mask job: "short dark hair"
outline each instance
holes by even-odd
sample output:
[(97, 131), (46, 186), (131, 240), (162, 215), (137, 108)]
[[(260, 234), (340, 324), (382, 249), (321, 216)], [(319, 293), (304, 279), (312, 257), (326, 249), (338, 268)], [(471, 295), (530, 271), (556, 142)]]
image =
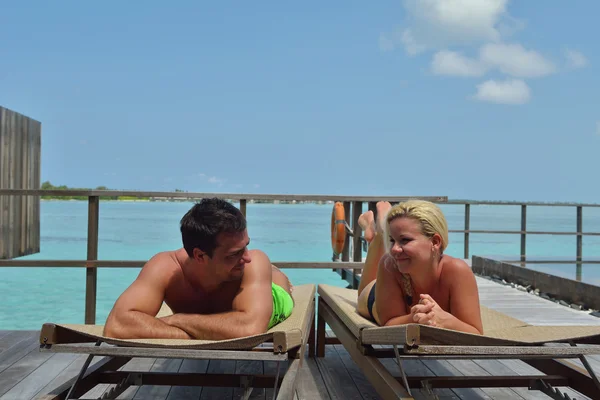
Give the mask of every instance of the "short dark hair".
[(222, 199), (216, 198), (210, 198), (208, 199), (203, 199), (192, 207), (183, 217), (180, 222), (180, 228), (182, 236), (183, 245), (188, 255), (193, 258), (193, 249), (198, 248), (205, 252), (211, 258), (217, 245), (217, 237), (219, 233), (238, 233), (243, 232), (246, 228), (246, 220), (241, 211), (230, 203)]

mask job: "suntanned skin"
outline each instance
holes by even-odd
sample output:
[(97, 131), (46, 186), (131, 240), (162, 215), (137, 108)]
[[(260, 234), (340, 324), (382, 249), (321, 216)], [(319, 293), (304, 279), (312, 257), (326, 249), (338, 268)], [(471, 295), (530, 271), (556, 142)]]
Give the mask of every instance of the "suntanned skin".
[[(357, 312), (369, 319), (367, 303), (372, 286), (376, 283), (373, 311), (374, 318), (379, 325), (384, 326), (417, 323), (477, 334), (483, 334), (479, 303), (478, 289), (475, 278), (470, 267), (462, 260), (445, 255), (434, 257), (441, 247), (441, 237), (436, 234), (430, 239), (421, 234), (419, 221), (409, 218), (397, 218), (390, 223), (391, 249), (386, 253), (383, 246), (381, 229), (375, 227), (372, 212), (363, 214), (359, 221), (365, 230), (365, 238), (371, 241), (359, 290)], [(401, 273), (410, 274), (413, 292), (413, 306), (406, 304)], [(381, 202), (377, 204), (379, 220), (376, 226), (382, 226), (386, 223), (385, 216), (390, 207), (389, 203)]]
[[(194, 249), (194, 255), (191, 259), (184, 249), (159, 253), (150, 259), (133, 283), (117, 300), (107, 319), (104, 331), (105, 336), (117, 338), (168, 338), (222, 340), (258, 334), (266, 331), (272, 312), (271, 282), (276, 283), (291, 294), (292, 288), (288, 278), (272, 264), (266, 254), (258, 250), (247, 250), (249, 239), (246, 231), (235, 234), (220, 233), (217, 239), (218, 246), (211, 258), (199, 249)], [(163, 301), (172, 309), (174, 315), (156, 318)]]

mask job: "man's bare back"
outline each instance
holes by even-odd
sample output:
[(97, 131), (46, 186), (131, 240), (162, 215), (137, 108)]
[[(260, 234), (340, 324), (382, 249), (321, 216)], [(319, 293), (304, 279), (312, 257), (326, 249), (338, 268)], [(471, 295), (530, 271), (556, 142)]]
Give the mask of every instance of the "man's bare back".
[[(285, 275), (271, 263), (266, 254), (259, 250), (248, 250), (249, 239), (245, 225), (245, 219), (237, 209), (220, 199), (207, 199), (194, 206), (182, 219), (182, 232), (184, 248), (174, 251), (158, 253), (145, 265), (137, 278), (117, 300), (107, 320), (104, 331), (106, 336), (121, 338), (146, 338), (227, 339), (264, 333), (268, 328), (288, 317), (292, 311), (291, 284)], [(155, 318), (164, 301), (174, 313), (168, 317)]]

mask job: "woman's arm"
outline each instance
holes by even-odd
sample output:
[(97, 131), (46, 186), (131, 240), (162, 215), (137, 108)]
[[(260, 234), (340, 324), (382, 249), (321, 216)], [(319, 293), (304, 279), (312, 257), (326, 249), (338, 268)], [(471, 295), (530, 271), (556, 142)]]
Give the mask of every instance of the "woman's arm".
[(375, 298), (376, 315), (378, 318), (378, 323), (382, 326), (405, 324), (414, 322), (410, 313), (406, 313), (406, 305), (404, 299), (404, 294), (397, 278), (398, 271), (396, 269), (391, 258), (386, 253), (380, 260), (377, 275)]
[(450, 263), (442, 274), (441, 279), (450, 279), (450, 313), (451, 317), (447, 318), (442, 327), (450, 329), (479, 334), (483, 334), (483, 330), (478, 289), (475, 277), (470, 267), (464, 261), (457, 259), (452, 259)]

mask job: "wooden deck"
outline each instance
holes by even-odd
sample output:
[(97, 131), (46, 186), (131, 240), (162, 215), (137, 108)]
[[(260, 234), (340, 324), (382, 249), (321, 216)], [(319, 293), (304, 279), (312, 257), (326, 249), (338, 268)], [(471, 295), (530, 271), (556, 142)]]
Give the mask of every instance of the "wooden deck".
[[(0, 331), (0, 400), (11, 399), (24, 400), (38, 398), (76, 375), (85, 360), (83, 355), (42, 353), (38, 351), (38, 331)], [(326, 357), (320, 359), (308, 358), (299, 373), (296, 394), (297, 399), (378, 399), (376, 392), (341, 345), (326, 346)], [(575, 324), (600, 325), (600, 319), (520, 291), (478, 277), (478, 282), (482, 304), (530, 323), (544, 325)], [(523, 375), (540, 374), (537, 370), (522, 362), (510, 360), (488, 360), (422, 361), (413, 360), (403, 362), (408, 375), (429, 375), (433, 376), (464, 375)], [(136, 359), (127, 364), (124, 368), (145, 371), (217, 372), (238, 373), (247, 371), (270, 373), (274, 371), (275, 364), (268, 362), (216, 361), (201, 361), (174, 359)], [(140, 388), (132, 387), (120, 395), (118, 399), (236, 399), (241, 397), (242, 389), (144, 386)], [(530, 391), (526, 388), (478, 388), (472, 389), (438, 389), (433, 392), (442, 399), (548, 399), (549, 397), (538, 391)], [(270, 399), (274, 389), (254, 389), (251, 399)], [(106, 385), (86, 393), (86, 398), (99, 398), (110, 386)], [(587, 357), (596, 372), (600, 374), (600, 357)], [(386, 366), (398, 376), (397, 366), (393, 360), (388, 360)], [(588, 399), (568, 389), (560, 388), (573, 398)], [(424, 391), (413, 391), (415, 398), (427, 398)]]

